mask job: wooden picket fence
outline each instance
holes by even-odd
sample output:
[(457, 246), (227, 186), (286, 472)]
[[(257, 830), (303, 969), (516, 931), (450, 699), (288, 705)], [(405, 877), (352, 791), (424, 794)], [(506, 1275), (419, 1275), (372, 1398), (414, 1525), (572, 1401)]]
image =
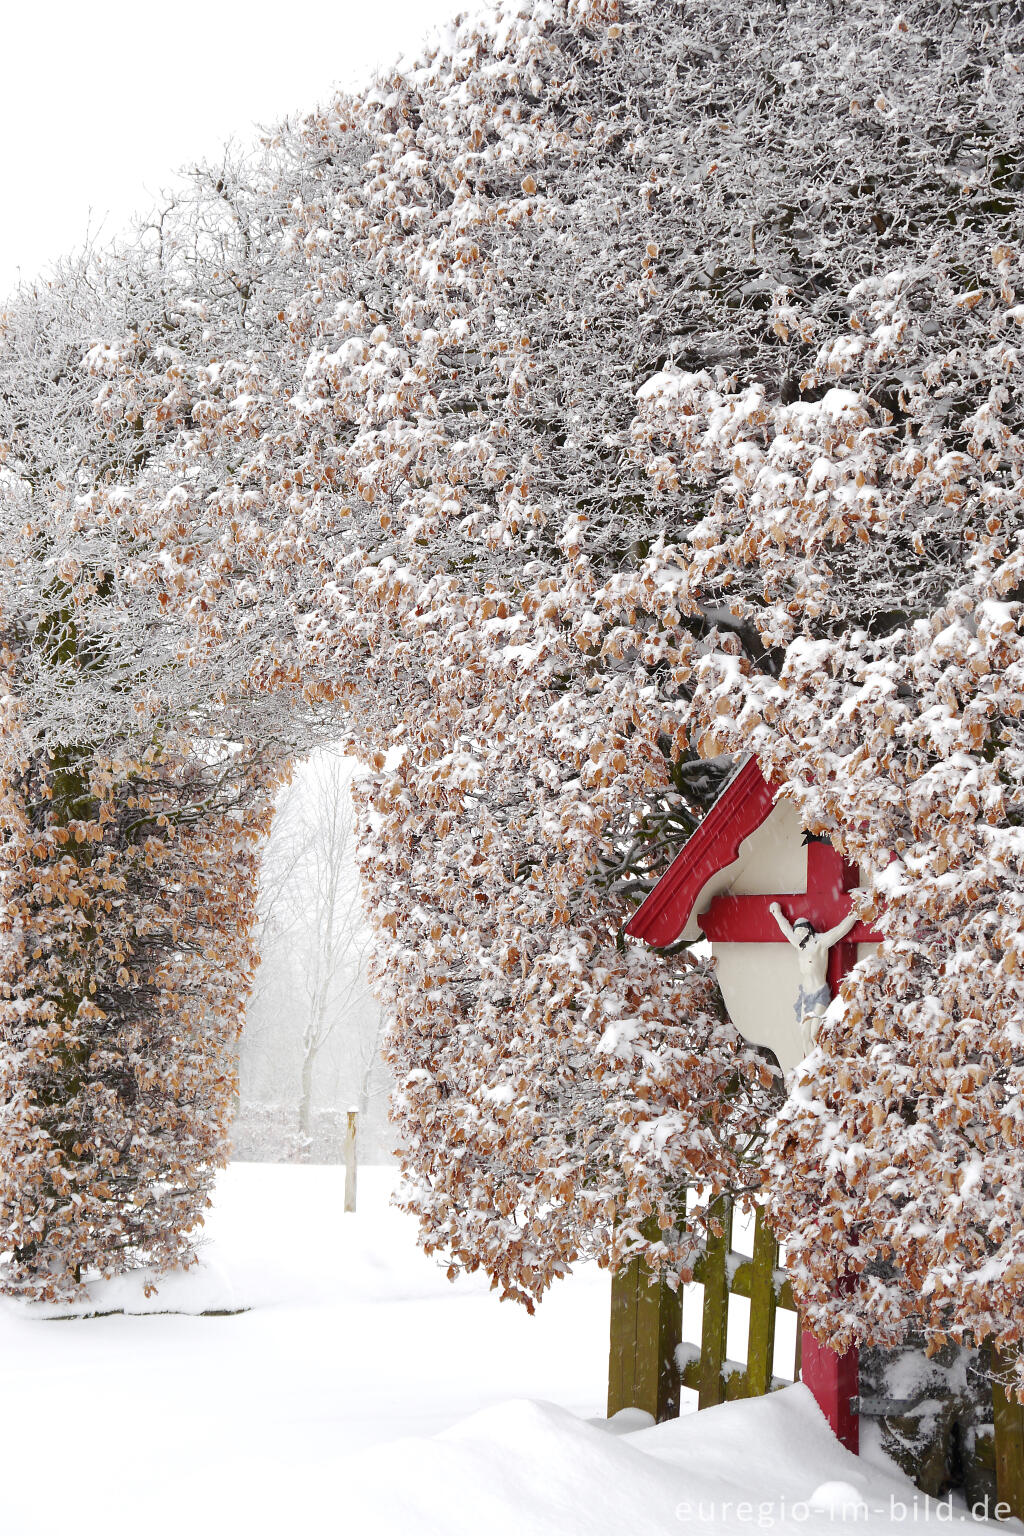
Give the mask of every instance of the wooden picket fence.
[[(789, 1278), (779, 1265), (778, 1245), (759, 1212), (756, 1219), (751, 1256), (733, 1249), (733, 1208), (724, 1196), (710, 1210), (722, 1232), (708, 1235), (694, 1268), (693, 1281), (703, 1286), (700, 1348), (683, 1343), (683, 1289), (650, 1282), (649, 1268), (636, 1259), (613, 1277), (610, 1339), (608, 1416), (624, 1408), (639, 1407), (660, 1421), (679, 1415), (681, 1388), (696, 1390), (699, 1409), (744, 1397), (763, 1395), (800, 1377), (801, 1328)], [(981, 1462), (993, 1466), (999, 1499), (1013, 1515), (1024, 1519), (1024, 1407), (1006, 1395), (998, 1383), (1010, 1361), (993, 1353), (993, 1420), (987, 1452), (979, 1443)], [(746, 1363), (727, 1358), (730, 1295), (748, 1299)], [(791, 1376), (774, 1375), (776, 1321), (779, 1310), (794, 1314), (796, 1324)], [(861, 1412), (873, 1412), (866, 1399)]]
[[(758, 1212), (751, 1257), (733, 1250), (733, 1210), (731, 1201), (722, 1196), (710, 1211), (722, 1228), (720, 1235), (710, 1234), (695, 1265), (693, 1279), (703, 1286), (701, 1349), (683, 1344), (683, 1290), (649, 1282), (649, 1270), (636, 1259), (613, 1278), (609, 1374), (608, 1415), (628, 1406), (642, 1407), (660, 1421), (678, 1414), (681, 1386), (697, 1391), (699, 1409), (742, 1397), (760, 1395), (799, 1378), (800, 1330), (797, 1326), (792, 1377), (777, 1377), (773, 1372), (777, 1310), (796, 1312), (790, 1282), (778, 1263), (778, 1244)], [(727, 1359), (729, 1295), (744, 1297), (749, 1301), (747, 1363)]]

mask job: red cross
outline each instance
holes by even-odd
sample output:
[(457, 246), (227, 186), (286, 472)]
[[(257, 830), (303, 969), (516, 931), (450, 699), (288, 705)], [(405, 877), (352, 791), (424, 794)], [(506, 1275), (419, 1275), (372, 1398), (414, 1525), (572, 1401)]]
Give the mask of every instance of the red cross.
[[(807, 845), (806, 892), (771, 895), (718, 895), (697, 922), (708, 938), (716, 943), (787, 942), (768, 907), (777, 900), (790, 924), (806, 917), (818, 932), (829, 931), (850, 912), (849, 891), (860, 884), (857, 866), (844, 860), (828, 842), (810, 841)], [(858, 1394), (859, 1362), (856, 1345), (841, 1356), (819, 1344), (808, 1330), (801, 1335), (801, 1379), (810, 1389), (840, 1441), (856, 1454), (859, 1448), (859, 1416), (851, 1411), (851, 1398)], [(842, 978), (855, 964), (858, 943), (881, 943), (882, 935), (863, 922), (857, 922), (844, 939), (833, 945), (829, 955), (828, 983), (834, 997)]]
[[(791, 926), (800, 918), (808, 918), (818, 932), (827, 931), (842, 921), (850, 911), (848, 891), (859, 886), (858, 867), (844, 860), (828, 842), (810, 841), (807, 845), (807, 867), (806, 890), (800, 893), (780, 893), (776, 895), (719, 895), (713, 899), (707, 911), (696, 920), (707, 937), (714, 942), (753, 943), (786, 941), (769, 909), (772, 902), (778, 902)], [(827, 980), (834, 997), (841, 980), (856, 961), (856, 946), (860, 943), (882, 943), (882, 935), (862, 922), (858, 922), (844, 939), (831, 947)]]

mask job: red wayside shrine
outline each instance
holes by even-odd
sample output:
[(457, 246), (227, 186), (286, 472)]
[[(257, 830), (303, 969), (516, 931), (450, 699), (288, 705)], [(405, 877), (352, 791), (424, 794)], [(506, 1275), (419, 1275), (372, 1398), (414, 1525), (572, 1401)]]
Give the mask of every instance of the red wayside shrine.
[[(865, 945), (876, 946), (883, 936), (851, 917), (849, 891), (858, 885), (858, 872), (825, 841), (805, 838), (794, 805), (779, 799), (752, 757), (732, 777), (714, 806), (629, 923), (625, 932), (660, 948), (685, 939), (709, 939), (730, 1018), (747, 1040), (772, 1049), (784, 1071), (790, 1072), (808, 1052), (810, 1028)], [(855, 1347), (841, 1357), (818, 1344), (808, 1331), (802, 1334), (801, 1374), (841, 1442), (857, 1451), (859, 1421), (850, 1404), (858, 1391), (858, 1359)]]

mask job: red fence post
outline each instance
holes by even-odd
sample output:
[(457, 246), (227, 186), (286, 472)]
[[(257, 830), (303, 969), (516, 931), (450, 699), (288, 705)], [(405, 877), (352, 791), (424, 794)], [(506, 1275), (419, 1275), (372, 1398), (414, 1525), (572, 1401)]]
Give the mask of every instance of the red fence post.
[(855, 1454), (859, 1452), (859, 1416), (852, 1411), (850, 1400), (858, 1394), (859, 1350), (854, 1344), (841, 1356), (826, 1346), (819, 1344), (811, 1332), (804, 1329), (801, 1341), (801, 1379), (807, 1385), (840, 1442)]

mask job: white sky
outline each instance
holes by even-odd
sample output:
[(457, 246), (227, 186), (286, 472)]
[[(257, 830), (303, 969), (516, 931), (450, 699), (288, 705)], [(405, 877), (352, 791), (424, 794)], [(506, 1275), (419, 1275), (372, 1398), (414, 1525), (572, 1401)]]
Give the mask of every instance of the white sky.
[(254, 123), (268, 123), (326, 98), (335, 84), (357, 85), (402, 54), (415, 52), (426, 31), (467, 6), (459, 0), (176, 0), (55, 0), (46, 5), (5, 0), (0, 98), (0, 300), (22, 278), (30, 281), (58, 257), (82, 246), (87, 230), (113, 236), (126, 226), (135, 212), (146, 210), (182, 163), (214, 155), (229, 137), (244, 145), (254, 138)]

